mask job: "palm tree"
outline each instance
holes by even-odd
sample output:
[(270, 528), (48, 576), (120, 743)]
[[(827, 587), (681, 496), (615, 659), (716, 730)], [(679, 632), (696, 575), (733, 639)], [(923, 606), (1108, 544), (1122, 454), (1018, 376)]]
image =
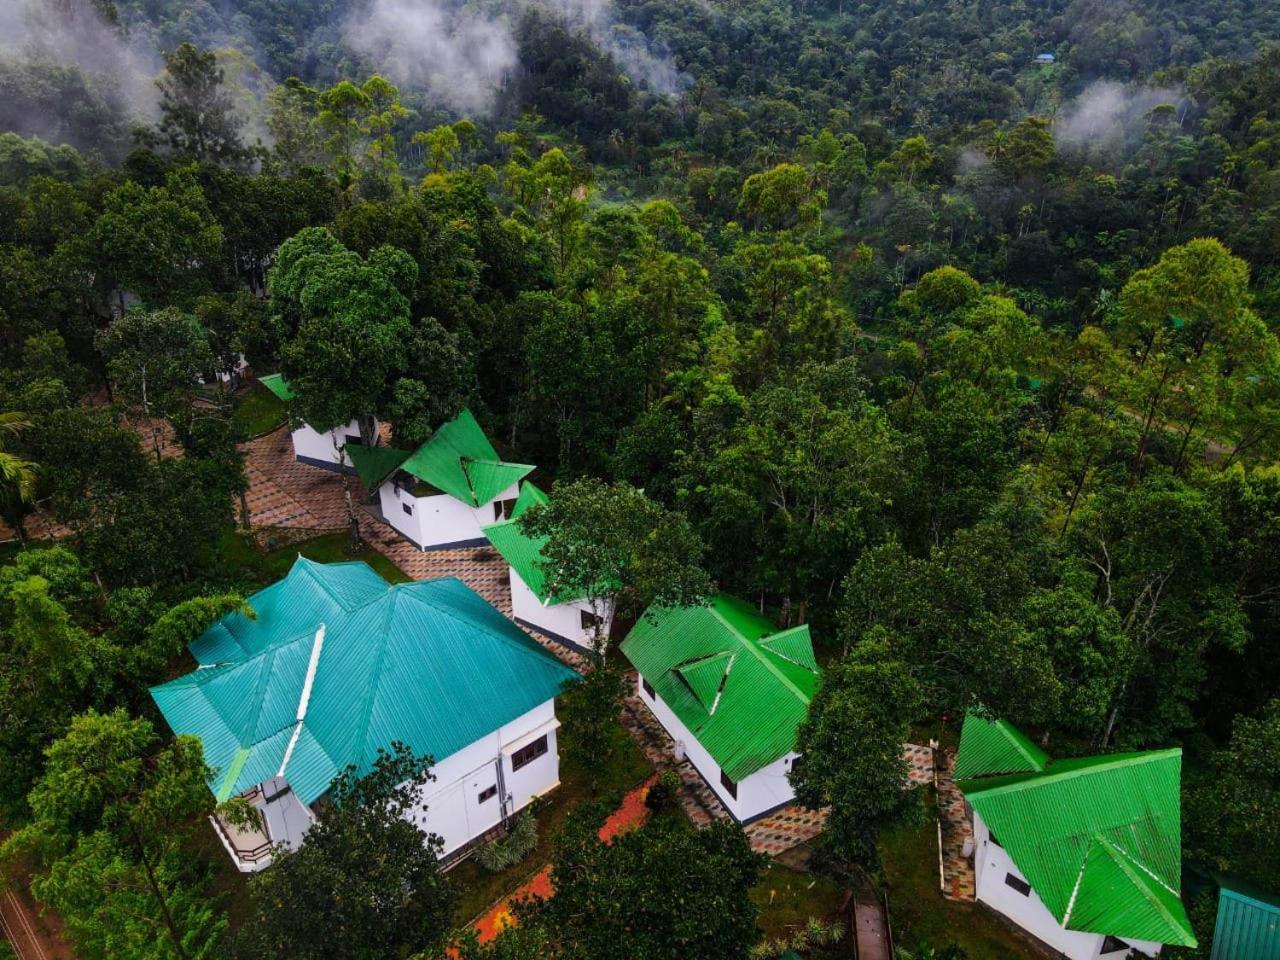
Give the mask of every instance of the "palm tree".
[(36, 465), (4, 449), (5, 436), (15, 436), (32, 425), (25, 415), (16, 411), (0, 412), (0, 504), (12, 520), (16, 531), (22, 537), (21, 504), (32, 502), (35, 490), (36, 476)]

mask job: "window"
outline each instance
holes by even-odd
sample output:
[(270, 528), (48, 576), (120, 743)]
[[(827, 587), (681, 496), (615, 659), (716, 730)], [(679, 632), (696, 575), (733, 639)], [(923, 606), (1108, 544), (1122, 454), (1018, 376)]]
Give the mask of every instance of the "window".
[(413, 513), (413, 509), (412, 504), (408, 503), (402, 503), (402, 508), (405, 514), (412, 515)]
[(580, 622), (582, 631), (594, 630), (597, 626), (603, 622), (602, 618), (587, 610), (580, 610)]
[(1005, 878), (1005, 884), (1018, 892), (1024, 896), (1029, 896), (1031, 889), (1030, 885), (1023, 880), (1008, 872)]
[(654, 689), (647, 679), (641, 676), (641, 683), (643, 691), (652, 699), (656, 699), (656, 693)]
[(1123, 951), (1127, 952), (1130, 948), (1130, 945), (1124, 941), (1116, 937), (1108, 935), (1104, 940), (1100, 952), (1101, 955)]
[(347, 434), (344, 439), (344, 443), (348, 445), (360, 445), (362, 442), (361, 437), (357, 435), (353, 435)]
[(517, 750), (511, 754), (511, 762), (513, 772), (520, 769), (548, 752), (548, 736), (544, 734), (536, 740)]
[(493, 785), (480, 792), (478, 796), (478, 802), (483, 803), (494, 797), (497, 792), (497, 785)]
[(790, 764), (790, 774), (793, 779), (798, 776), (799, 776), (803, 768), (803, 757), (795, 757)]
[(493, 502), (495, 520), (500, 520), (511, 517), (514, 508), (517, 501), (513, 499), (499, 500)]
[(737, 783), (733, 780), (721, 769), (720, 778), (720, 783), (732, 798), (737, 799)]
[(998, 847), (1003, 847), (993, 833), (989, 831), (988, 838), (991, 843)]

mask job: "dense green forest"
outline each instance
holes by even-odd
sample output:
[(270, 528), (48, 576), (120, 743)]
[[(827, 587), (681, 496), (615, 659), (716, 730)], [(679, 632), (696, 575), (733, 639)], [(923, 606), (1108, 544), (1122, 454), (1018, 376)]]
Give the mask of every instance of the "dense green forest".
[[(1280, 339), (1280, 5), (1269, 2), (717, 0), (618, 0), (608, 3), (57, 0), (0, 13), (0, 494), (14, 536), (0, 562), (0, 824), (18, 831), (6, 854), (30, 866), (83, 957), (278, 956), (261, 913), (286, 895), (263, 883), (250, 910), (212, 893), (212, 856), (195, 838), (211, 800), (189, 742), (169, 739), (146, 688), (171, 676), (186, 644), (261, 582), (240, 536), (251, 394), (216, 385), (245, 358), (257, 374), (283, 371), (298, 393), (290, 414), (322, 429), (375, 415), (409, 448), (466, 405), (504, 450), (551, 487), (602, 478), (679, 526), (709, 581), (786, 623), (811, 622), (834, 698), (890, 690), (904, 707), (883, 721), (893, 744), (913, 725), (936, 732), (976, 703), (1029, 731), (1056, 756), (1182, 745), (1186, 859), (1280, 890), (1280, 767)], [(585, 875), (635, 884), (634, 901), (661, 912), (637, 875), (704, 858), (739, 897), (757, 869), (729, 830), (688, 836), (658, 820), (649, 846), (599, 848), (571, 831), (555, 854), (585, 903), (604, 895)], [(624, 938), (565, 911), (562, 899), (493, 949), (492, 957), (597, 957)], [(433, 873), (411, 917), (378, 932), (381, 954), (319, 942), (293, 956), (410, 956), (448, 938), (451, 896)], [(876, 870), (875, 832), (901, 814), (896, 800), (841, 820), (834, 860)], [(755, 939), (754, 907), (741, 921), (682, 942), (688, 955), (743, 958)], [(693, 871), (677, 877), (694, 898), (713, 881)], [(160, 457), (159, 420), (183, 454)], [(59, 544), (41, 539), (35, 520), (67, 530)]]

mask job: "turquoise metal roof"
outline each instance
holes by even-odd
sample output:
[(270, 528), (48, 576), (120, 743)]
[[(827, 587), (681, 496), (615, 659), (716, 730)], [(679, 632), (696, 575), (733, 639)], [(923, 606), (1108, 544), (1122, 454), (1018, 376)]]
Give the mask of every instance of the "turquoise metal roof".
[(1220, 889), (1211, 960), (1280, 960), (1280, 900), (1234, 879), (1220, 878)]
[(276, 774), (285, 760), (319, 626), (326, 627), (305, 717), (283, 775), (305, 804), (324, 794), (333, 778), (349, 764), (368, 771), (379, 750), (397, 740), (439, 761), (553, 697), (574, 674), (463, 583), (449, 578), (389, 586), (363, 563), (321, 565), (299, 558), (286, 578), (249, 599), (257, 619), (230, 614), (192, 644), (192, 653), (214, 664), (152, 689), (153, 698), (175, 732), (200, 736), (213, 774), (209, 785), (219, 800), (237, 794)]

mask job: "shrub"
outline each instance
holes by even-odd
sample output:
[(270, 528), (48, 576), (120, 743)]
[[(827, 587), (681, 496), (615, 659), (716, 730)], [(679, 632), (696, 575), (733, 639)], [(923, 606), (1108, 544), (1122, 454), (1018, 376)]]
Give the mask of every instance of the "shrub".
[(650, 787), (645, 796), (646, 807), (655, 814), (672, 812), (678, 804), (678, 793), (681, 783), (679, 776), (672, 770), (665, 770)]
[(532, 852), (538, 841), (538, 826), (532, 810), (528, 809), (518, 815), (508, 834), (481, 847), (476, 853), (476, 861), (487, 870), (497, 873), (507, 869), (521, 862)]

